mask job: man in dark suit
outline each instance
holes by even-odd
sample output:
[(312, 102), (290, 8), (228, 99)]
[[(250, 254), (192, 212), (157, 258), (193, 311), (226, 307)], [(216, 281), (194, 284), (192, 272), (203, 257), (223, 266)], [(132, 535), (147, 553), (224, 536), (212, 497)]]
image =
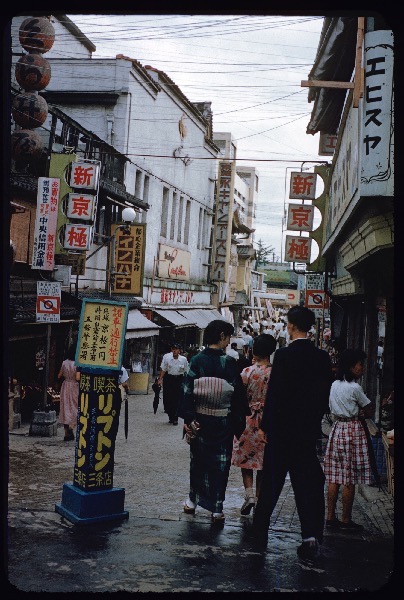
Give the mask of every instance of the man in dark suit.
[(321, 433), (321, 420), (328, 407), (329, 395), (332, 379), (331, 363), (328, 353), (317, 348), (307, 337), (307, 333), (316, 320), (313, 311), (301, 306), (295, 306), (290, 309), (287, 315), (290, 341), (289, 346), (278, 349), (275, 353), (261, 425), (260, 436), (266, 444), (264, 457), (262, 483), (253, 520), (253, 532), (256, 543), (265, 547), (267, 543), (270, 518), (281, 493), (287, 473), (289, 472), (301, 526), (302, 543), (297, 550), (299, 556), (303, 558), (311, 558), (316, 555), (323, 538), (325, 506), (324, 495), (325, 478), (316, 451), (316, 442)]

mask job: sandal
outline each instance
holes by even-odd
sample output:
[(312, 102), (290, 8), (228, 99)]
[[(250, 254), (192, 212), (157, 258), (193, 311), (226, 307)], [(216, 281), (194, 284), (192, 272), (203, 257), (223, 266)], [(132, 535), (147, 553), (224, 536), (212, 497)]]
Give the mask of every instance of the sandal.
[(183, 510), (185, 514), (195, 514), (195, 508), (193, 508), (189, 507), (185, 502), (183, 505)]
[(213, 514), (212, 512), (212, 516), (211, 518), (212, 524), (223, 524), (225, 521), (225, 516), (223, 513), (219, 514)]

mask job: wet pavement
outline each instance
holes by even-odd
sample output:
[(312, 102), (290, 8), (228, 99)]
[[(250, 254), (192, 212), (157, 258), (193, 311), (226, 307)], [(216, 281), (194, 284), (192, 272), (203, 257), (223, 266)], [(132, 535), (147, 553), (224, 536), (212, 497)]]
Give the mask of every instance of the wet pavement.
[(63, 442), (63, 428), (59, 428), (57, 436), (49, 438), (28, 436), (29, 423), (9, 433), (9, 451), (10, 459), (7, 544), (8, 548), (8, 578), (11, 593), (32, 592), (221, 592), (310, 591), (388, 591), (395, 581), (394, 528), (394, 502), (386, 491), (368, 486), (355, 496), (353, 519), (364, 526), (363, 533), (326, 532), (319, 556), (313, 562), (297, 558), (296, 549), (300, 542), (300, 527), (290, 482), (285, 485), (272, 519), (266, 551), (255, 548), (249, 536), (253, 516), (242, 517), (239, 510), (243, 500), (243, 488), (240, 469), (232, 467), (224, 507), (226, 521), (223, 527), (212, 526), (208, 512), (198, 507), (195, 516), (184, 515), (181, 504), (188, 492), (189, 447), (182, 438), (182, 427), (170, 425), (161, 405), (154, 416), (152, 406), (154, 394), (129, 396), (129, 436), (125, 441), (122, 415), (115, 448), (114, 486), (125, 488), (125, 510), (129, 512), (129, 519), (98, 524), (75, 525), (55, 511), (55, 504), (60, 503), (63, 484), (72, 482), (74, 462), (74, 442)]

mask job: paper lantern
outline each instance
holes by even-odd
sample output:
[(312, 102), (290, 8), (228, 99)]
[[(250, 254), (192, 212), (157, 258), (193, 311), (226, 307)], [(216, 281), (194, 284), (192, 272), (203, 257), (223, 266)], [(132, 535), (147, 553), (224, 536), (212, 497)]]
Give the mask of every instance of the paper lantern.
[(29, 17), (22, 22), (19, 31), (19, 39), (22, 47), (30, 53), (46, 53), (52, 48), (55, 38), (55, 31), (53, 26), (49, 19), (45, 17)]
[(41, 126), (46, 120), (48, 113), (48, 105), (44, 98), (43, 98), (34, 92), (26, 92), (18, 95), (13, 99), (12, 108), (12, 113), (14, 121), (23, 128), (35, 128)]
[(51, 68), (49, 62), (39, 54), (29, 54), (21, 57), (16, 64), (15, 71), (16, 79), (19, 85), (26, 91), (39, 91), (45, 88), (49, 83), (51, 76)]
[(41, 155), (44, 146), (42, 138), (36, 131), (27, 129), (21, 129), (21, 130), (13, 132), (11, 139), (11, 149), (13, 158), (16, 160), (26, 159), (27, 160), (35, 158)]

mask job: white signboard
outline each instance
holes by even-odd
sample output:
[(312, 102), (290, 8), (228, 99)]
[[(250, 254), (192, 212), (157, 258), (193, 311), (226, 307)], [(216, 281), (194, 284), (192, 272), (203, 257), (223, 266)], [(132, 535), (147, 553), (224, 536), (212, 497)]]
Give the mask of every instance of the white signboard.
[(365, 33), (365, 47), (364, 66), (365, 76), (364, 105), (362, 124), (361, 175), (361, 196), (394, 196), (394, 128), (393, 124), (394, 106), (393, 85), (394, 43), (393, 32), (389, 30), (378, 30)]
[(190, 252), (171, 247), (160, 243), (158, 265), (158, 276), (178, 280), (184, 280), (188, 281), (190, 276)]
[(321, 156), (329, 156), (334, 154), (338, 137), (337, 135), (333, 135), (324, 133), (325, 132), (320, 132), (319, 148), (318, 153)]
[(314, 205), (302, 204), (294, 204), (288, 203), (288, 209), (287, 224), (286, 229), (292, 231), (313, 231)]
[(96, 204), (97, 197), (89, 194), (83, 194), (79, 193), (71, 193), (68, 195), (68, 199), (66, 215), (69, 219), (75, 219), (87, 221), (93, 221), (95, 212)]
[(60, 322), (61, 287), (61, 283), (52, 281), (38, 281), (37, 286), (36, 321), (37, 322), (57, 323)]
[(83, 250), (87, 250), (91, 247), (93, 232), (93, 226), (82, 224), (66, 224), (65, 228), (63, 248), (79, 251)]
[(289, 198), (294, 199), (315, 199), (316, 184), (317, 174), (310, 172), (292, 172), (290, 179), (290, 189)]
[(292, 236), (286, 235), (285, 244), (285, 249), (284, 260), (290, 262), (307, 263), (311, 262), (310, 258), (311, 254), (311, 247), (312, 239), (307, 237), (296, 236)]
[(52, 271), (54, 267), (55, 244), (56, 240), (57, 224), (58, 208), (60, 188), (60, 178), (38, 177), (37, 205), (34, 236), (32, 263), (31, 268)]
[(100, 168), (99, 164), (97, 164), (85, 161), (79, 162), (72, 162), (69, 185), (74, 188), (97, 190), (99, 178)]
[(320, 290), (318, 289), (324, 290), (325, 282), (325, 276), (322, 272), (317, 274), (312, 274), (306, 275), (306, 289), (309, 290)]

